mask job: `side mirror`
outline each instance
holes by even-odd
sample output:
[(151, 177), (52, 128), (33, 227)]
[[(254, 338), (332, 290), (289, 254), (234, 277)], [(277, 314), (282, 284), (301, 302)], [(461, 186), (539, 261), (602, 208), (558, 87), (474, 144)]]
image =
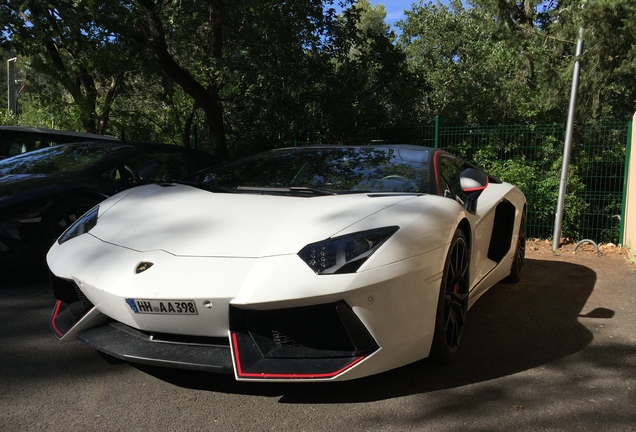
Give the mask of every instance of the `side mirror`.
[(488, 176), (483, 172), (473, 168), (469, 168), (461, 173), (460, 180), (461, 188), (467, 197), (466, 208), (470, 213), (476, 213), (477, 201), (482, 192), (488, 185)]

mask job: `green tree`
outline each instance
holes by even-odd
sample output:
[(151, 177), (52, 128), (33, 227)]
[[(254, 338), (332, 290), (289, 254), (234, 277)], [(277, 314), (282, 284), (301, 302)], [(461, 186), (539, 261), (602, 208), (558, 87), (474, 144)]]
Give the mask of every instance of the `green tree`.
[(411, 127), (419, 121), (418, 103), (427, 88), (426, 83), (419, 74), (415, 73), (409, 68), (406, 56), (395, 44), (395, 35), (385, 22), (386, 12), (383, 5), (371, 5), (368, 0), (360, 0), (341, 15), (340, 22), (344, 32), (347, 31), (346, 43), (331, 62), (332, 70), (327, 83), (324, 96), (325, 103), (323, 107), (324, 121), (330, 128), (328, 137), (331, 142), (367, 143), (371, 140), (380, 138), (392, 141), (404, 141), (412, 138), (409, 134)]
[[(277, 0), (217, 0), (206, 2), (80, 0), (45, 7), (36, 0), (25, 0), (0, 9), (10, 19), (3, 35), (26, 55), (37, 55), (39, 60), (30, 62), (30, 81), (43, 78), (37, 88), (39, 99), (32, 100), (32, 106), (55, 107), (55, 112), (81, 118), (83, 127), (90, 131), (90, 119), (96, 119), (96, 128), (105, 127), (107, 120), (127, 138), (181, 142), (187, 145), (196, 141), (222, 156), (235, 155), (287, 144), (296, 139), (337, 142), (367, 142), (375, 132), (401, 129), (393, 125), (416, 122), (421, 79), (408, 70), (405, 57), (394, 44), (394, 36), (384, 22), (385, 12), (382, 6), (372, 6), (365, 0), (352, 7), (350, 1), (339, 2), (345, 9), (337, 16), (333, 0), (308, 0), (292, 2)], [(69, 76), (84, 77), (76, 83), (82, 91), (68, 85), (59, 85), (61, 75), (50, 72), (57, 63), (47, 50), (38, 51), (38, 42), (49, 36), (55, 48), (58, 40), (66, 40), (62, 68)], [(43, 26), (29, 26), (26, 20), (37, 17), (65, 30), (52, 33)], [(109, 94), (105, 77), (118, 77)], [(92, 100), (102, 104), (89, 110)]]
[(516, 61), (520, 76), (524, 76), (527, 86), (527, 111), (538, 121), (564, 121), (568, 107), (576, 42), (580, 28), (584, 29), (584, 46), (578, 103), (577, 118), (580, 122), (629, 118), (636, 107), (636, 91), (632, 84), (636, 78), (636, 4), (629, 0), (556, 0), (548, 2), (537, 0), (472, 0), (474, 7), (483, 10), (487, 15), (494, 16), (493, 36), (504, 42), (507, 49), (516, 51)]
[[(222, 82), (219, 78), (220, 72), (218, 65), (223, 61), (224, 37), (223, 33), (224, 13), (222, 0), (212, 0), (204, 2), (194, 2), (185, 7), (181, 3), (165, 1), (139, 0), (130, 3), (129, 7), (133, 12), (134, 27), (117, 27), (123, 35), (128, 36), (149, 50), (160, 69), (187, 94), (194, 100), (195, 105), (203, 111), (206, 117), (212, 145), (218, 155), (224, 157), (228, 155), (223, 117), (223, 110), (220, 93)], [(194, 37), (195, 44), (186, 47), (184, 33)], [(192, 55), (192, 51), (202, 56), (198, 59)]]
[[(53, 109), (64, 111), (69, 107), (75, 110), (79, 126), (87, 132), (103, 133), (107, 130), (110, 110), (126, 71), (125, 63), (116, 60), (122, 51), (121, 42), (96, 21), (95, 14), (100, 11), (93, 10), (91, 1), (60, 1), (53, 4), (39, 0), (12, 0), (3, 2), (0, 6), (0, 15), (4, 22), (2, 41), (4, 46), (10, 45), (19, 56), (28, 56), (31, 70), (38, 73), (28, 77), (31, 90), (36, 84), (41, 95), (46, 95), (44, 101)], [(100, 12), (107, 14), (107, 9)]]
[[(309, 0), (294, 2), (244, 0), (240, 1), (178, 2), (138, 0), (126, 2), (119, 19), (106, 24), (121, 38), (132, 41), (146, 51), (172, 85), (176, 85), (194, 101), (181, 125), (186, 129), (183, 140), (188, 141), (190, 125), (195, 125), (199, 109), (204, 113), (206, 134), (217, 154), (224, 156), (271, 145), (263, 144), (278, 135), (279, 139), (295, 126), (312, 105), (321, 74), (332, 50), (335, 18), (332, 0)], [(178, 95), (173, 90), (168, 95)]]
[(330, 59), (338, 51), (339, 31), (335, 13), (330, 1), (283, 2), (275, 0), (262, 1), (242, 1), (235, 7), (228, 9), (228, 19), (223, 97), (229, 136), (234, 155), (287, 144), (293, 139), (313, 135), (323, 124), (320, 120), (323, 107), (321, 103), (326, 90), (325, 81), (330, 72)]
[(488, 14), (482, 8), (467, 8), (458, 0), (452, 0), (447, 6), (439, 2), (415, 5), (412, 10), (406, 12), (406, 19), (398, 24), (401, 29), (399, 43), (408, 57), (411, 67), (425, 78), (432, 90), (422, 101), (422, 111), (428, 114), (429, 118), (438, 115), (448, 124), (485, 124), (517, 121), (529, 88), (519, 76), (515, 52), (508, 47), (505, 42), (494, 37)]
[(636, 3), (629, 0), (596, 0), (587, 3), (579, 12), (581, 25), (585, 30), (584, 36), (585, 46), (582, 64), (581, 93), (581, 108), (578, 114), (589, 112), (589, 120), (610, 119), (623, 120), (631, 117), (636, 109), (636, 28)]

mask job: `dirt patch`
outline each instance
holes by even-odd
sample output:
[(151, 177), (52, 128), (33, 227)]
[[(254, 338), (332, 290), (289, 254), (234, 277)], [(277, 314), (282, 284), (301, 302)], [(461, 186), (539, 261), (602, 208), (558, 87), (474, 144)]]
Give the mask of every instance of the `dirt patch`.
[(565, 256), (585, 256), (589, 255), (600, 256), (608, 256), (623, 259), (627, 264), (634, 265), (634, 260), (630, 258), (629, 251), (624, 247), (620, 247), (612, 243), (608, 243), (595, 245), (589, 242), (584, 242), (577, 246), (577, 244), (568, 242), (561, 244), (558, 250), (552, 251), (552, 242), (549, 240), (533, 239), (527, 241), (526, 250), (530, 256), (538, 255), (545, 259), (545, 255), (556, 257)]
[(595, 270), (603, 274), (603, 278), (612, 282), (619, 284), (625, 283), (625, 270), (630, 269), (636, 272), (636, 264), (634, 259), (626, 248), (610, 243), (598, 245), (598, 253), (595, 245), (588, 243), (583, 243), (576, 247), (576, 243), (567, 243), (563, 244), (555, 251), (552, 250), (552, 244), (550, 240), (533, 239), (528, 241), (526, 245), (526, 258), (548, 261), (561, 261), (584, 265)]

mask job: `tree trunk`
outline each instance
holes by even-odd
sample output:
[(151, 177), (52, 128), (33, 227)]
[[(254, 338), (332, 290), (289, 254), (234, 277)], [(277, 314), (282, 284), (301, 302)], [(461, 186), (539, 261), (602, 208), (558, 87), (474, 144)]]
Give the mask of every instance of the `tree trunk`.
[[(195, 105), (200, 107), (205, 114), (212, 143), (215, 149), (215, 154), (221, 158), (227, 158), (229, 154), (226, 142), (222, 103), (220, 95), (220, 88), (215, 77), (211, 77), (207, 88), (200, 83), (186, 70), (178, 64), (168, 49), (164, 29), (158, 9), (161, 5), (161, 1), (156, 3), (152, 0), (139, 0), (139, 3), (147, 13), (137, 21), (141, 34), (142, 42), (152, 51), (159, 67), (190, 96), (194, 99)], [(222, 57), (223, 40), (222, 35), (223, 20), (221, 0), (210, 0), (210, 16), (213, 26), (212, 35), (213, 39), (213, 57), (220, 62)]]

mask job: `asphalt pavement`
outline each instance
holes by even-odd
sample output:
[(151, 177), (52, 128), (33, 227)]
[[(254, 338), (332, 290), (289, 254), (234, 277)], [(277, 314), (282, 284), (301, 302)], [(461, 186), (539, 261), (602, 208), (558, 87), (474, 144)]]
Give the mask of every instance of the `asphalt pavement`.
[(195, 431), (524, 431), (636, 431), (636, 272), (623, 256), (597, 256), (593, 254), (540, 254), (530, 251), (523, 279), (519, 284), (498, 284), (479, 300), (469, 314), (468, 326), (458, 356), (447, 366), (435, 366), (423, 361), (373, 377), (343, 383), (297, 384), (235, 383), (232, 376), (139, 366), (110, 361), (79, 342), (61, 343), (50, 333), (48, 322), (54, 301), (43, 275), (15, 266), (19, 274), (0, 279), (0, 431), (137, 431), (172, 430)]

